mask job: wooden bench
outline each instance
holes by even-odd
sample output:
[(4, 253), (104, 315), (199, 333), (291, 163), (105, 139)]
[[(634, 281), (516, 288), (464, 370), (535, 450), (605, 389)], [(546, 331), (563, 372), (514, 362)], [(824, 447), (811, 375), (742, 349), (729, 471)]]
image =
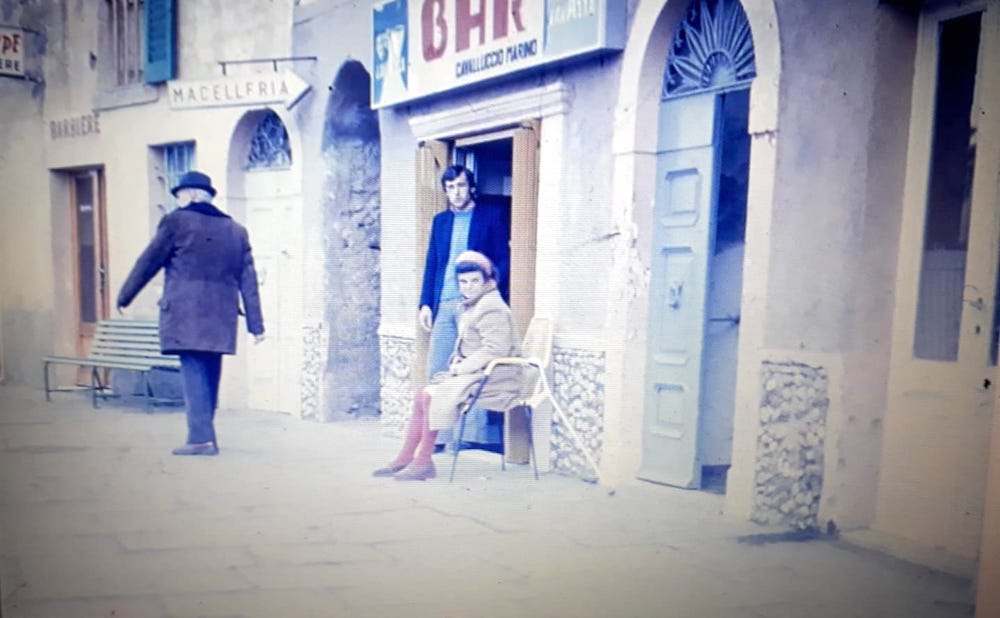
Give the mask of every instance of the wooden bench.
[(42, 358), (46, 399), (50, 402), (50, 393), (81, 390), (78, 388), (55, 388), (50, 386), (50, 365), (71, 365), (90, 368), (90, 385), (83, 388), (91, 392), (93, 408), (98, 408), (98, 399), (110, 397), (110, 383), (100, 375), (112, 369), (136, 371), (142, 376), (146, 408), (150, 409), (153, 403), (163, 401), (178, 402), (175, 398), (155, 398), (148, 377), (153, 369), (180, 371), (180, 358), (175, 355), (165, 355), (160, 352), (158, 326), (155, 321), (142, 321), (119, 319), (101, 320), (97, 325), (92, 347), (88, 356), (46, 356)]

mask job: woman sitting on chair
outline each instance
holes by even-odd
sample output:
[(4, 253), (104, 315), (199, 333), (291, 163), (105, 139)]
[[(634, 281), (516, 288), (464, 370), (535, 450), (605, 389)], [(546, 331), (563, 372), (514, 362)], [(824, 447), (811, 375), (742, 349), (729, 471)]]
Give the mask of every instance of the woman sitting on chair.
[[(391, 463), (375, 471), (373, 476), (393, 476), (398, 480), (425, 480), (437, 476), (432, 459), (438, 431), (452, 426), (483, 378), (486, 366), (492, 359), (520, 355), (520, 347), (511, 312), (497, 290), (496, 275), (493, 265), (485, 255), (474, 251), (465, 251), (456, 258), (455, 270), (459, 291), (463, 299), (463, 310), (459, 318), (458, 335), (449, 363), (449, 371), (435, 374), (430, 383), (415, 395), (413, 410), (402, 449)], [(502, 366), (495, 369), (479, 395), (476, 405), (486, 409), (506, 409), (520, 394), (521, 386), (520, 367)]]

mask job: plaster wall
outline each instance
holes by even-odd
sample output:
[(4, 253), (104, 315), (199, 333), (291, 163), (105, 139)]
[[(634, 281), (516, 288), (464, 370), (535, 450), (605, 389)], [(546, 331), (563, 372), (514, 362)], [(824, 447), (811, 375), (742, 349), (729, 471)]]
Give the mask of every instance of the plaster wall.
[(857, 297), (851, 291), (860, 253), (866, 197), (869, 137), (874, 107), (873, 89), (876, 82), (873, 59), (875, 4), (861, 0), (825, 4), (822, 11), (798, 2), (777, 2), (778, 17), (782, 27), (783, 66), (779, 118), (780, 132), (771, 236), (771, 272), (769, 278), (765, 347), (826, 353), (844, 351), (849, 337), (849, 317)]
[(772, 205), (767, 230), (768, 269), (765, 288), (751, 282), (751, 293), (765, 299), (758, 307), (763, 326), (758, 348), (741, 350), (741, 388), (738, 406), (737, 433), (726, 508), (735, 514), (752, 515), (759, 506), (748, 491), (762, 482), (758, 408), (763, 414), (762, 393), (749, 385), (761, 381), (761, 362), (800, 362), (823, 369), (829, 377), (824, 396), (830, 400), (821, 439), (825, 450), (822, 496), (816, 523), (855, 527), (870, 524), (874, 514), (881, 437), (880, 428), (885, 407), (895, 259), (898, 241), (913, 42), (911, 23), (895, 9), (863, 2), (843, 2), (812, 12), (794, 1), (776, 3), (781, 31), (782, 68)]
[(45, 105), (46, 66), (65, 61), (64, 30), (68, 13), (52, 3), (29, 5), (9, 0), (0, 1), (0, 23), (24, 28), (24, 65), (27, 79), (0, 76), (0, 97), (3, 101), (3, 119), (0, 123), (0, 180), (4, 196), (0, 203), (0, 324), (3, 377), (6, 382), (41, 381), (38, 356), (47, 351), (42, 333), (51, 332), (53, 299), (53, 251), (49, 239), (51, 216), (48, 206), (48, 174), (44, 166), (43, 132), (45, 128), (42, 121)]
[[(97, 55), (99, 14), (90, 3), (79, 0), (51, 0), (31, 8), (23, 8), (24, 13), (33, 12), (35, 20), (30, 26), (43, 33), (47, 43), (43, 51), (44, 75), (45, 111), (47, 116), (62, 116), (89, 110), (93, 103), (93, 95), (97, 87)], [(40, 38), (29, 33), (28, 38)]]
[[(218, 61), (245, 60), (288, 57), (291, 49), (293, 0), (249, 0), (238, 2), (225, 2), (221, 0), (206, 2), (177, 2), (177, 30), (180, 43), (176, 57), (178, 69), (176, 79), (201, 79), (221, 76)], [(240, 65), (232, 65), (226, 68), (230, 75), (241, 70)], [(266, 71), (272, 71), (271, 64), (263, 64)]]
[(381, 151), (382, 181), (381, 189), (382, 205), (381, 311), (380, 334), (414, 338), (419, 297), (417, 293), (416, 270), (417, 259), (423, 259), (424, 248), (417, 248), (415, 244), (416, 215), (415, 196), (415, 174), (417, 141), (411, 131), (405, 114), (395, 109), (380, 110), (379, 117), (382, 145)]
[(850, 335), (845, 344), (843, 384), (850, 386), (843, 390), (841, 412), (832, 419), (829, 428), (829, 443), (838, 460), (828, 473), (820, 517), (825, 520), (835, 520), (843, 530), (869, 525), (874, 518), (884, 418), (887, 404), (886, 384), (888, 375), (896, 267), (903, 202), (903, 191), (915, 46), (916, 16), (884, 4), (875, 14), (873, 58), (874, 75), (873, 110), (868, 148), (866, 195), (860, 219), (858, 264), (846, 320), (850, 327)]

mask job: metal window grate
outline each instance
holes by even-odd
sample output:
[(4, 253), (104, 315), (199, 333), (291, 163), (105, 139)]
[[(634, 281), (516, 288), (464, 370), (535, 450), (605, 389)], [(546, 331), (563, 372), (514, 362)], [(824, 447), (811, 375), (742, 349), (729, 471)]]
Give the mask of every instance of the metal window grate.
[(195, 142), (181, 142), (168, 144), (155, 148), (159, 168), (156, 173), (161, 182), (161, 194), (158, 198), (157, 206), (163, 216), (177, 208), (176, 200), (170, 192), (171, 188), (177, 185), (182, 175), (195, 167)]
[(143, 10), (143, 0), (106, 0), (109, 17), (107, 24), (108, 34), (112, 47), (113, 68), (116, 85), (121, 86), (142, 82), (143, 77), (142, 46), (144, 25)]
[(741, 4), (738, 0), (692, 0), (686, 10), (685, 16), (677, 27), (668, 57), (661, 99), (712, 90), (723, 90), (750, 83), (756, 74), (753, 44), (749, 22)]
[(246, 165), (247, 170), (274, 168), (287, 168), (291, 166), (291, 154), (287, 130), (278, 115), (269, 110), (263, 117), (257, 126), (250, 144)]

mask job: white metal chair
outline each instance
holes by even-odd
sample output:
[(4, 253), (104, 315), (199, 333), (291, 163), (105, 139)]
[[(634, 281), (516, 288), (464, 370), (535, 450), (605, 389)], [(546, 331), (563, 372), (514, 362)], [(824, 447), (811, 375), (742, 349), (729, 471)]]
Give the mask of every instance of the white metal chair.
[[(462, 449), (462, 444), (467, 412), (472, 408), (496, 367), (514, 365), (523, 367), (522, 378), (523, 382), (521, 394), (507, 410), (493, 410), (504, 414), (507, 423), (507, 414), (517, 409), (522, 409), (526, 417), (526, 428), (530, 459), (533, 466), (534, 476), (538, 480), (537, 463), (532, 432), (532, 411), (546, 399), (551, 398), (545, 374), (551, 363), (553, 326), (552, 320), (548, 318), (534, 317), (529, 324), (522, 343), (522, 357), (503, 357), (494, 359), (486, 366), (483, 377), (473, 395), (462, 407), (460, 424), (449, 482), (453, 481), (459, 453)], [(505, 469), (506, 443), (501, 453), (501, 466)]]

